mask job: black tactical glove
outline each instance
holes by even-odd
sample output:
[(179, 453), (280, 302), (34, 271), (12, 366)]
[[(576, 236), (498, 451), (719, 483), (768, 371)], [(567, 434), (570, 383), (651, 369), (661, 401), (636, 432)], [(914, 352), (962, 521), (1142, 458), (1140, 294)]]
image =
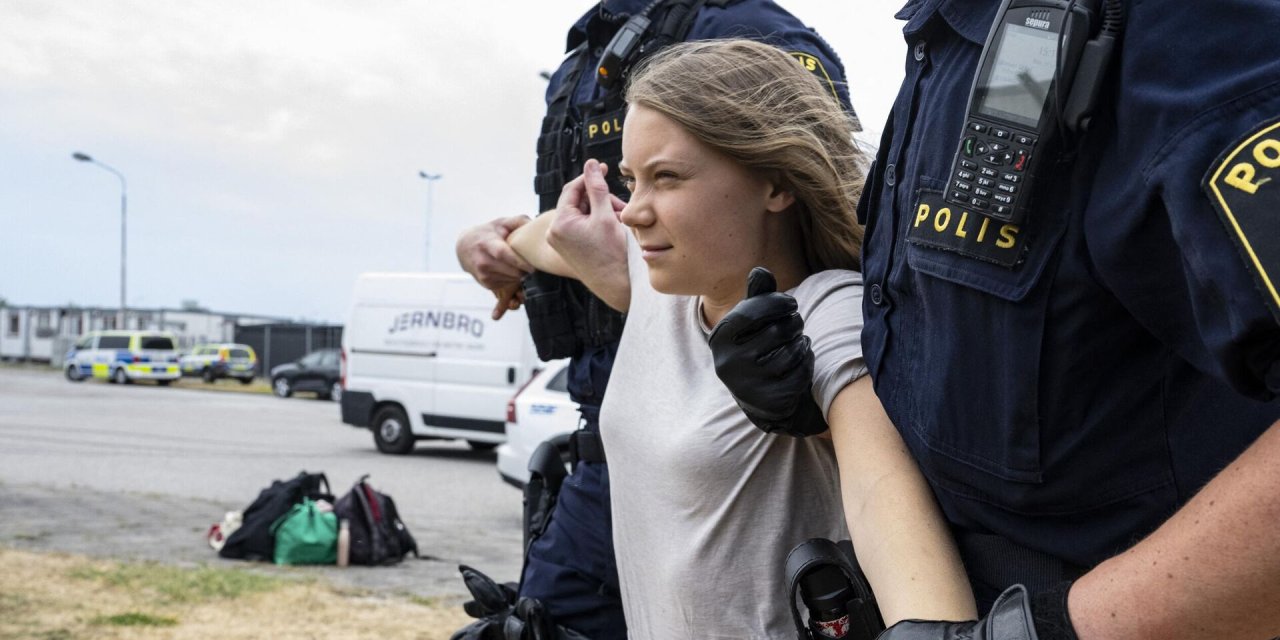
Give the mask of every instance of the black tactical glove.
[(465, 612), (478, 620), (455, 632), (450, 640), (502, 640), (502, 629), (506, 620), (513, 612), (517, 593), (514, 585), (498, 583), (482, 573), (466, 565), (460, 565), (459, 570), (463, 577), (465, 585), (474, 599), (463, 604)]
[(788, 294), (776, 292), (776, 283), (772, 274), (764, 267), (756, 267), (749, 273), (746, 299), (737, 304), (712, 330), (709, 341), (717, 374), (751, 422), (766, 432), (802, 437), (820, 434), (829, 428), (812, 394), (814, 358), (795, 299)]
[(525, 597), (518, 598), (515, 583), (498, 583), (482, 573), (465, 565), (460, 565), (459, 569), (463, 576), (465, 584), (474, 599), (463, 604), (467, 614), (478, 619), (450, 635), (452, 640), (588, 640), (585, 636), (575, 631), (557, 625), (541, 601)]
[(1033, 615), (1032, 599), (1022, 585), (1014, 585), (1000, 595), (985, 618), (975, 622), (947, 622), (908, 620), (897, 623), (879, 636), (877, 640), (1077, 640), (1066, 610), (1066, 594), (1070, 583), (1066, 583), (1034, 597), (1037, 614)]

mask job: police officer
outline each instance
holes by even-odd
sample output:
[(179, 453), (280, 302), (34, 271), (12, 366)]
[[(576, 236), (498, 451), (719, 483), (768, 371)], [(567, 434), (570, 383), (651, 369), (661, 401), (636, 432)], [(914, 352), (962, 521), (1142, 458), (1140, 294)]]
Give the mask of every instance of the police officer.
[[(881, 639), (1268, 638), (1280, 633), (1280, 353), (1280, 41), (1280, 7), (1272, 0), (1107, 2), (1106, 9), (1124, 22), (1120, 44), (1104, 70), (1097, 111), (1088, 130), (1057, 151), (1034, 189), (1030, 211), (1000, 248), (978, 232), (987, 216), (969, 210), (966, 224), (939, 215), (984, 42), (1001, 4), (998, 0), (914, 0), (899, 13), (908, 47), (906, 75), (879, 147), (859, 209), (864, 219), (865, 356), (879, 396), (927, 476), (951, 524), (980, 604), (994, 608), (980, 623), (903, 622), (888, 630)], [(744, 351), (731, 340), (716, 346), (718, 360), (740, 361), (799, 338), (792, 334)], [(725, 379), (736, 396), (749, 403), (778, 371)], [(780, 410), (756, 409), (774, 422), (797, 413), (794, 402)]]
[[(539, 600), (557, 624), (595, 638), (620, 638), (626, 635), (613, 556), (606, 457), (598, 437), (598, 415), (625, 318), (581, 283), (541, 273), (527, 274), (531, 269), (506, 246), (505, 235), (528, 221), (521, 217), (501, 218), (465, 231), (456, 243), (460, 265), (486, 287), (499, 293), (524, 280), (523, 298), (539, 354), (544, 359), (570, 357), (568, 391), (580, 406), (583, 426), (570, 443), (578, 464), (562, 486), (552, 516), (528, 547), (518, 595)], [(581, 173), (583, 162), (592, 157), (615, 167), (621, 156), (621, 132), (626, 112), (622, 94), (627, 69), (645, 55), (673, 42), (726, 37), (758, 38), (782, 48), (823, 81), (843, 104), (849, 105), (842, 66), (831, 48), (813, 31), (771, 0), (604, 0), (581, 17), (569, 31), (566, 59), (552, 76), (546, 95), (548, 110), (538, 142), (538, 165), (535, 185), (542, 211), (553, 210), (563, 185)], [(625, 262), (599, 265), (591, 272), (596, 279), (619, 278), (627, 291)], [(625, 198), (627, 193), (612, 171), (608, 177), (613, 194)], [(619, 32), (639, 34), (629, 54)], [(495, 309), (495, 317), (519, 303), (503, 298)], [(556, 246), (567, 254), (575, 250), (571, 245)]]

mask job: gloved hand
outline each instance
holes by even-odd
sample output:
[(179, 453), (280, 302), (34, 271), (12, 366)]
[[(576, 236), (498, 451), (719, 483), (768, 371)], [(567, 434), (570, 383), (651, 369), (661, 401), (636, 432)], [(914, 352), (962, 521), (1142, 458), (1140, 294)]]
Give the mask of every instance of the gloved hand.
[(465, 585), (474, 599), (463, 604), (466, 614), (478, 619), (452, 634), (451, 640), (502, 640), (503, 626), (514, 611), (517, 594), (514, 585), (497, 583), (486, 575), (466, 565), (460, 565), (459, 569), (463, 577)]
[(590, 640), (583, 635), (573, 630), (557, 625), (544, 604), (536, 599), (518, 596), (516, 585), (512, 583), (498, 583), (479, 571), (465, 565), (460, 565), (459, 569), (463, 576), (465, 585), (474, 599), (463, 604), (467, 614), (478, 619), (450, 635), (452, 640)]
[(812, 394), (814, 358), (795, 299), (788, 294), (776, 292), (776, 283), (772, 274), (764, 267), (756, 267), (749, 273), (746, 298), (740, 302), (715, 326), (709, 338), (716, 372), (751, 422), (766, 432), (802, 437), (820, 434), (829, 428)]
[(1030, 604), (1030, 598), (1022, 585), (1014, 585), (1001, 594), (986, 617), (978, 621), (952, 622), (909, 620), (899, 622), (880, 634), (876, 640), (1039, 640), (1036, 630)]

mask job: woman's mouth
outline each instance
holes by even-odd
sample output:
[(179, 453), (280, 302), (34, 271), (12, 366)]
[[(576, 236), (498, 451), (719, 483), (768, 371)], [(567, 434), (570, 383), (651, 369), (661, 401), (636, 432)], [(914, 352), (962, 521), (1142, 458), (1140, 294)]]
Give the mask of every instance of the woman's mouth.
[(641, 244), (642, 256), (645, 260), (651, 260), (659, 257), (663, 255), (672, 248), (671, 245), (661, 244)]

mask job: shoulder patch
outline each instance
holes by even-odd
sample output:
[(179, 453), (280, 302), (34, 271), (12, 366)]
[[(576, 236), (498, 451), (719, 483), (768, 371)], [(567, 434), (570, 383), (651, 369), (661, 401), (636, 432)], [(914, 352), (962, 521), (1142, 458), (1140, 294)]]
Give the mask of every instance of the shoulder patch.
[[(832, 93), (836, 100), (840, 102), (839, 93), (834, 82), (826, 70), (820, 59), (813, 55), (802, 51), (788, 51), (789, 55), (795, 59), (804, 68), (815, 75)], [(862, 127), (856, 114), (851, 107), (847, 110), (854, 123), (855, 131), (861, 131)]]
[(1221, 218), (1276, 319), (1280, 322), (1280, 176), (1280, 116), (1255, 128), (1227, 148), (1211, 166), (1203, 178), (1201, 186)]

